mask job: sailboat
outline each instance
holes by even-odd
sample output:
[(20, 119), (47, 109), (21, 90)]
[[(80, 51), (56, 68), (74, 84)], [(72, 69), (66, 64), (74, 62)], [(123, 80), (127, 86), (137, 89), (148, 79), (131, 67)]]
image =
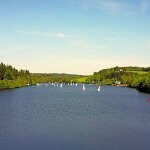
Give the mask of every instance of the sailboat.
[(60, 87), (61, 88), (62, 88), (63, 84), (61, 82)]
[(85, 87), (83, 83), (83, 91), (85, 91)]
[(47, 87), (49, 85), (46, 84), (45, 86)]
[(41, 84), (38, 83), (35, 85), (39, 86)]
[(77, 82), (75, 86), (78, 86)]
[(97, 92), (100, 92), (100, 87), (101, 89), (100, 85), (97, 90)]

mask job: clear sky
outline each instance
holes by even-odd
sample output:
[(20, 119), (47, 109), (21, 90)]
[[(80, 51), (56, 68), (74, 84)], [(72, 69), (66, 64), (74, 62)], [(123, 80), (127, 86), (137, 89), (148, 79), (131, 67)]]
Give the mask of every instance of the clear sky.
[(64, 72), (67, 73), (90, 74), (103, 68), (118, 66), (150, 66), (150, 0), (0, 0), (0, 61), (14, 66), (19, 69), (21, 68), (30, 70), (30, 72), (43, 72), (50, 73), (55, 72), (60, 73)]

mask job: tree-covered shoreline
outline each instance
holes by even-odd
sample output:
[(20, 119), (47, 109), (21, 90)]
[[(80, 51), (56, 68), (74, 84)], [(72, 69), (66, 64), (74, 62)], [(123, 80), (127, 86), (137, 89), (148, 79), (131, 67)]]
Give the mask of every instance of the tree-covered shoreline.
[(113, 68), (100, 70), (99, 72), (95, 72), (92, 76), (90, 76), (86, 79), (86, 83), (98, 84), (107, 85), (124, 86), (133, 87), (131, 88), (136, 88), (141, 91), (150, 93), (150, 67), (145, 68), (141, 67), (115, 67)]
[(0, 89), (8, 89), (17, 88), (29, 85), (31, 85), (35, 84), (39, 82), (45, 82), (49, 81), (49, 78), (42, 77), (33, 75), (27, 70), (18, 70), (14, 68), (10, 65), (6, 65), (2, 63), (0, 65)]
[(6, 65), (2, 63), (0, 65), (0, 90), (5, 89), (19, 88), (22, 87), (30, 85), (34, 85), (38, 83), (55, 82), (68, 83), (72, 82), (98, 84), (104, 85), (125, 86), (136, 88), (141, 91), (150, 93), (150, 67), (145, 68), (141, 67), (115, 67), (113, 68), (100, 70), (99, 72), (94, 72), (94, 74), (90, 76), (85, 76), (73, 74), (59, 74), (55, 73), (51, 74), (33, 73), (31, 73), (27, 70), (18, 70), (9, 65)]
[(30, 85), (34, 85), (38, 83), (56, 82), (61, 82), (65, 83), (72, 82), (77, 82), (77, 79), (83, 77), (82, 75), (68, 74), (59, 74), (55, 73), (51, 74), (35, 73), (31, 73), (27, 70), (18, 70), (14, 68), (10, 65), (6, 65), (2, 63), (0, 65), (0, 90), (5, 89), (9, 89), (18, 88)]

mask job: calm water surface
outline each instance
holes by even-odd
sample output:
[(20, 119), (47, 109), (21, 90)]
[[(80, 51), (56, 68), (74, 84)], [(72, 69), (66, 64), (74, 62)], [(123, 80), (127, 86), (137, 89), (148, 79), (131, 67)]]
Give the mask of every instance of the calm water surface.
[(33, 86), (12, 90), (0, 91), (0, 150), (150, 150), (150, 104), (145, 100), (150, 97), (150, 94), (139, 93), (137, 90), (124, 87), (119, 87), (101, 86), (101, 92), (96, 92), (96, 85), (85, 85), (87, 91), (82, 91), (82, 85), (77, 86), (79, 87), (65, 85), (63, 88), (53, 87), (49, 84), (47, 88), (44, 84), (37, 87), (38, 86)]

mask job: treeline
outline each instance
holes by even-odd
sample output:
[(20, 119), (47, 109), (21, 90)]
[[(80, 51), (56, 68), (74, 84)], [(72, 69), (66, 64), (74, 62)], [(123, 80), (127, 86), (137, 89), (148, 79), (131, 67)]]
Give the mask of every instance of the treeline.
[(0, 65), (0, 89), (4, 89), (13, 88), (22, 87), (28, 85), (36, 84), (37, 83), (46, 82), (50, 81), (50, 78), (48, 77), (39, 76), (33, 75), (27, 70), (18, 70), (14, 68), (10, 65), (6, 65), (2, 63)]
[(63, 74), (43, 74), (35, 73), (33, 74), (31, 73), (27, 70), (18, 70), (13, 67), (10, 65), (6, 65), (2, 63), (0, 65), (0, 89), (18, 88), (21, 87), (29, 85), (38, 84), (36, 83), (53, 82), (62, 82), (66, 83), (71, 82), (77, 82), (77, 79), (84, 76), (77, 75)]
[(48, 74), (35, 73), (33, 74), (31, 73), (27, 70), (18, 70), (13, 67), (12, 66), (1, 63), (0, 66), (0, 89), (4, 89), (21, 87), (34, 84), (48, 82), (61, 82), (65, 83), (78, 82), (84, 83), (83, 82), (95, 84), (109, 85), (126, 86), (127, 86), (139, 89), (140, 91), (149, 92), (150, 92), (150, 67), (145, 68), (143, 67), (115, 67), (113, 68), (100, 70), (99, 72), (93, 72), (95, 73), (91, 76), (86, 76), (71, 74), (56, 74), (58, 73)]
[(141, 91), (148, 92), (150, 92), (150, 67), (146, 68), (138, 67), (117, 67), (113, 68), (100, 70), (99, 72), (96, 72), (91, 76), (86, 79), (86, 83), (101, 84), (106, 85), (110, 85), (127, 86), (137, 88)]
[(39, 73), (35, 73), (32, 75), (46, 77), (50, 77), (52, 83), (53, 82), (58, 82), (65, 83), (78, 82), (78, 79), (82, 78), (85, 76), (73, 74), (69, 74), (61, 73), (62, 74), (54, 73), (49, 74), (43, 73), (45, 74)]

